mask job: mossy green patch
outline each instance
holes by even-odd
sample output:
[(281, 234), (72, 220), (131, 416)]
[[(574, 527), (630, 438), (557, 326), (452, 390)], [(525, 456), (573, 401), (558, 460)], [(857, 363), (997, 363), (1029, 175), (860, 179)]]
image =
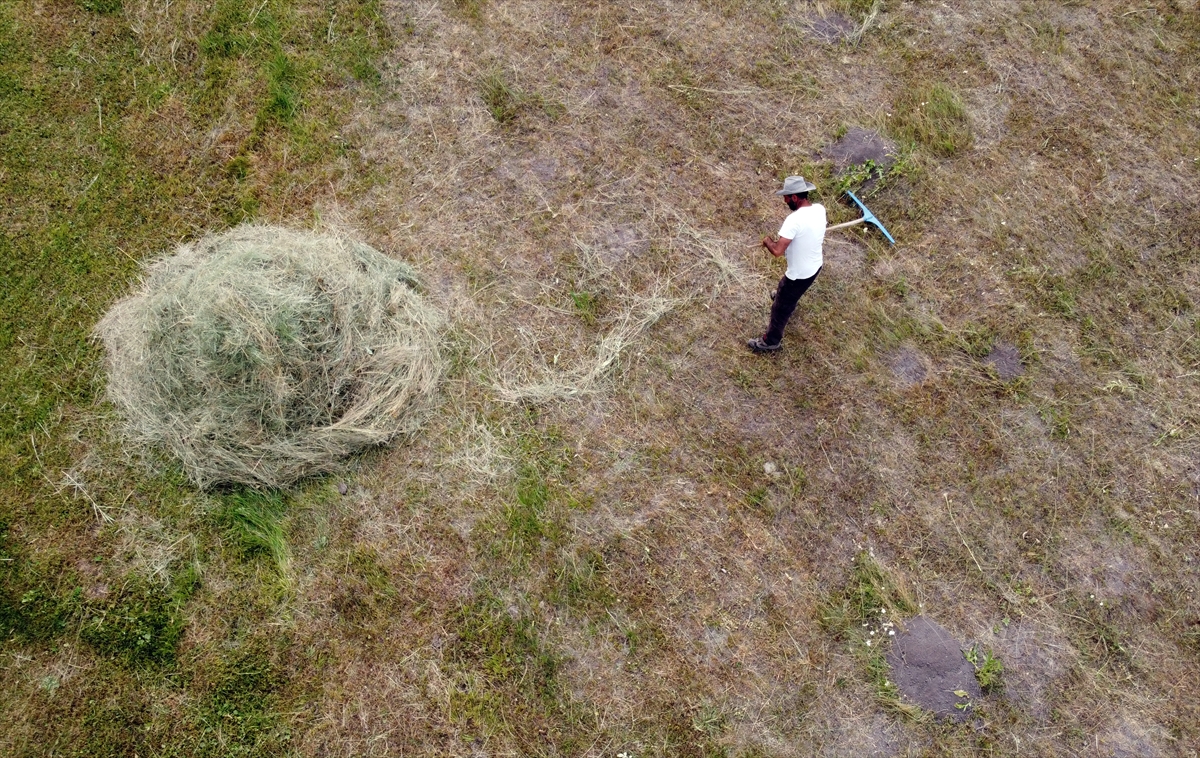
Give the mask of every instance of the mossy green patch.
[(35, 563), (31, 560), (27, 550), (21, 550), (11, 537), (7, 523), (0, 522), (0, 639), (14, 638), (27, 642), (46, 643), (62, 634), (81, 612), (81, 590), (74, 586), (71, 575), (61, 561), (53, 558)]
[(49, 644), (72, 630), (99, 655), (132, 666), (169, 666), (175, 663), (175, 652), (183, 630), (182, 609), (199, 586), (199, 578), (194, 565), (183, 566), (168, 585), (154, 584), (133, 573), (112, 582), (118, 587), (96, 598), (86, 598), (75, 573), (58, 560), (15, 548), (4, 528), (0, 533), (0, 637), (17, 639), (27, 643)]
[(560, 661), (541, 641), (532, 619), (526, 615), (506, 608), (499, 598), (485, 594), (458, 609), (454, 625), (459, 630), (452, 656), (457, 663), (475, 666), (493, 686), (511, 688), (524, 695), (545, 698), (553, 697), (556, 690), (555, 678)]
[(219, 755), (252, 758), (287, 754), (292, 735), (278, 709), (288, 679), (267, 642), (259, 637), (253, 637), (241, 642), (197, 673), (196, 704), (187, 716), (186, 731), (182, 730), (175, 745), (163, 752), (168, 755)]
[[(134, 666), (146, 664), (167, 665), (174, 663), (176, 650), (183, 630), (183, 621), (178, 611), (178, 601), (167, 589), (154, 586), (142, 579), (132, 579), (101, 606), (91, 608), (87, 618), (80, 627), (80, 637), (101, 655), (117, 659)], [(191, 593), (185, 590), (182, 597)]]

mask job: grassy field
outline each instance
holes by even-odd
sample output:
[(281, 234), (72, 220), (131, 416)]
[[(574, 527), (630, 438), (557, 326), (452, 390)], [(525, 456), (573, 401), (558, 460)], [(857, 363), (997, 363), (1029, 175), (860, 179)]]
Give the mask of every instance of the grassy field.
[[(1194, 0), (1138, 3), (713, 0), (630, 4), (502, 0), (411, 2), (17, 0), (0, 6), (0, 266), (0, 754), (16, 756), (538, 755), (555, 756), (1056, 755), (1196, 756), (1200, 751), (1200, 383), (1200, 14)], [(91, 328), (137, 280), (140, 260), (246, 220), (342, 228), (422, 271), (428, 299), (450, 316), (443, 343), (452, 367), (430, 426), (413, 442), (347, 462), (345, 472), (283, 492), (195, 491), (172, 463), (123, 446)], [(856, 231), (829, 234), (824, 271), (795, 314), (780, 355), (752, 356), (743, 344), (765, 326), (770, 288), (783, 269), (756, 245), (787, 213), (773, 191), (787, 173), (815, 179), (833, 224), (856, 215), (836, 195), (870, 171), (839, 172), (821, 151), (855, 127), (894, 141), (898, 158), (866, 198), (900, 244)], [(975, 657), (984, 694), (963, 725), (938, 720), (897, 695), (876, 633), (920, 614), (939, 622)]]

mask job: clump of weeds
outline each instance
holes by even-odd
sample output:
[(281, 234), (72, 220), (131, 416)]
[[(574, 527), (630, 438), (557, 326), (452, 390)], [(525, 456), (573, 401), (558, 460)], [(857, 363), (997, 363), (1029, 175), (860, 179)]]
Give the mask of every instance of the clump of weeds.
[(1002, 690), (1002, 676), (1004, 668), (1000, 660), (992, 652), (976, 644), (965, 651), (964, 655), (974, 668), (976, 678), (985, 693)]

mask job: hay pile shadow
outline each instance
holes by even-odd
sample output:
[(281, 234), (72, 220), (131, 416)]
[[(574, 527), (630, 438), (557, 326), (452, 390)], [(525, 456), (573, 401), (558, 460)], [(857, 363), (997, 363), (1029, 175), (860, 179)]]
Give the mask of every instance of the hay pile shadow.
[(183, 246), (148, 267), (141, 290), (116, 304), (96, 328), (107, 349), (108, 395), (124, 414), (133, 441), (165, 450), (179, 459), (190, 479), (202, 488), (226, 482), (279, 488), (306, 476), (331, 470), (344, 456), (419, 429), (444, 370), (437, 346), (440, 315), (417, 293), (415, 271), (363, 244), (339, 236), (301, 232), (266, 226), (245, 226)]

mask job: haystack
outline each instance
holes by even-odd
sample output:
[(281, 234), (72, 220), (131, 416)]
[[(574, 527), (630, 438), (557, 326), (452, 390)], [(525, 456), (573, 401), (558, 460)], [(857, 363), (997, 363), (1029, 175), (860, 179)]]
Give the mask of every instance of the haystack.
[(247, 225), (182, 246), (148, 266), (140, 290), (115, 305), (96, 328), (107, 350), (108, 396), (122, 410), (132, 440), (165, 450), (179, 459), (191, 480), (203, 488), (224, 482), (279, 488), (308, 475), (330, 471), (347, 455), (417, 430), (430, 406), (444, 367), (438, 353), (439, 314), (418, 294), (415, 271), (364, 244), (339, 236), (294, 231), (271, 226)]

